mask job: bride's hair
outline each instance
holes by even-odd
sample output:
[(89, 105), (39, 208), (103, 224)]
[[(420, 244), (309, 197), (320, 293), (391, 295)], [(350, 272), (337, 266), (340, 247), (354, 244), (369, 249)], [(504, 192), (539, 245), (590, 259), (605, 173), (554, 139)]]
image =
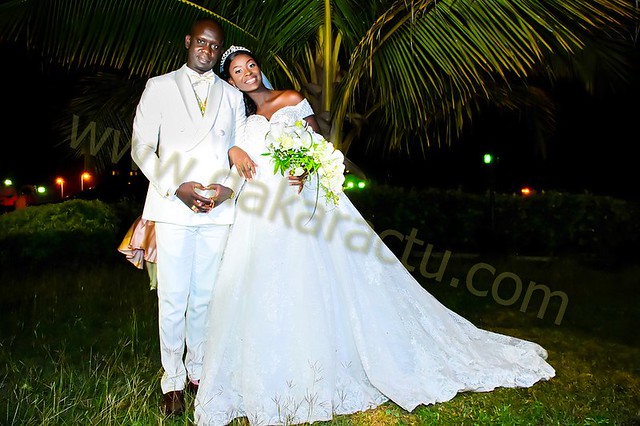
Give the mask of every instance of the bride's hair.
[[(258, 59), (254, 56), (252, 52), (246, 49), (237, 49), (227, 54), (223, 54), (222, 62), (220, 68), (221, 72), (221, 76), (226, 82), (231, 77), (229, 71), (230, 64), (234, 58), (240, 54), (244, 54), (250, 56), (256, 63), (260, 67), (260, 63)], [(247, 117), (256, 113), (257, 109), (257, 105), (255, 103), (247, 94), (243, 92), (244, 101), (245, 105), (245, 113)]]

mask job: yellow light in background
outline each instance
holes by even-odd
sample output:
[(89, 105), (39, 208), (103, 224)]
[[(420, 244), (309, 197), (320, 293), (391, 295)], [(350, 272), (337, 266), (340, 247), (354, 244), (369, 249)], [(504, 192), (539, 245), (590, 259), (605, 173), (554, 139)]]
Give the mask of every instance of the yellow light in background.
[(533, 190), (531, 188), (527, 187), (522, 187), (520, 191), (523, 196), (528, 196), (533, 194)]
[(60, 187), (61, 197), (62, 200), (64, 197), (64, 179), (60, 177), (59, 176), (56, 180), (56, 185), (57, 183)]
[(85, 190), (84, 189), (84, 182), (91, 179), (91, 175), (87, 172), (85, 172), (81, 174), (81, 191)]
[(13, 183), (11, 179), (5, 179), (4, 181), (4, 185), (7, 186), (11, 186)]

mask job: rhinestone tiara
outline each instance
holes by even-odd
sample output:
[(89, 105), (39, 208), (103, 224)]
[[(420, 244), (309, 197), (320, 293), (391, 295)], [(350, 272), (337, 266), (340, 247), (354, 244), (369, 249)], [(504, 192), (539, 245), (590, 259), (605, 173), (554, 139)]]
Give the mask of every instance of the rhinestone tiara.
[(238, 51), (245, 51), (249, 53), (251, 53), (251, 51), (245, 47), (232, 45), (225, 51), (221, 57), (220, 64), (220, 73), (222, 73), (224, 68), (224, 65), (226, 60), (229, 55)]

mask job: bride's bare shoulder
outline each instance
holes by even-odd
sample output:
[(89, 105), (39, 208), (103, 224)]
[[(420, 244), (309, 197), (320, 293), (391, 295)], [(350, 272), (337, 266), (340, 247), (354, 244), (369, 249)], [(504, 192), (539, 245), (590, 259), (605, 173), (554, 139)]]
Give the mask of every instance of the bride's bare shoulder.
[(272, 91), (271, 96), (267, 101), (260, 105), (259, 105), (256, 113), (265, 117), (269, 120), (278, 111), (284, 108), (296, 106), (305, 98), (300, 93), (294, 90), (282, 90), (280, 91)]
[(284, 90), (279, 93), (276, 99), (278, 104), (280, 108), (287, 106), (293, 106), (297, 105), (304, 99), (303, 95), (295, 90), (288, 89), (290, 90)]

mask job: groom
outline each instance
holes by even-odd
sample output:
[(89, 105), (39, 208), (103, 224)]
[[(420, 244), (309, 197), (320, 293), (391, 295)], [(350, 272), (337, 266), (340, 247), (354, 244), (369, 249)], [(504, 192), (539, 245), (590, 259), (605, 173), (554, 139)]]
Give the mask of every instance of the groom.
[[(202, 368), (206, 314), (221, 256), (234, 215), (234, 186), (238, 186), (240, 179), (229, 175), (228, 151), (245, 117), (242, 94), (216, 76), (212, 70), (222, 52), (224, 33), (218, 22), (209, 18), (196, 21), (184, 41), (187, 52), (187, 62), (178, 70), (149, 79), (138, 105), (133, 125), (132, 157), (149, 181), (149, 185), (142, 218), (155, 221), (157, 242), (159, 326), (161, 361), (164, 372), (161, 381), (163, 395), (161, 407), (166, 416), (184, 412), (184, 386), (197, 390)], [(211, 194), (202, 195), (203, 189), (211, 189)]]

